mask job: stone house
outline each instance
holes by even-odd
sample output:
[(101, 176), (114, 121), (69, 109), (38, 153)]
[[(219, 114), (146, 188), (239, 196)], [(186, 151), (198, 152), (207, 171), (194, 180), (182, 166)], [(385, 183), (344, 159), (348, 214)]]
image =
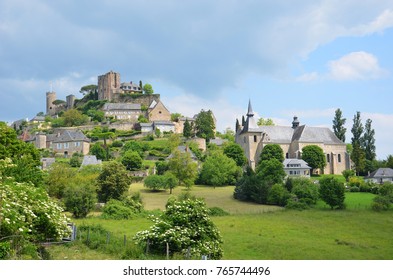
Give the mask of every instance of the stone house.
[(265, 145), (270, 144), (278, 144), (284, 152), (285, 159), (301, 159), (302, 148), (309, 145), (316, 145), (322, 148), (325, 154), (327, 163), (326, 167), (322, 170), (316, 171), (326, 174), (339, 174), (343, 171), (350, 168), (350, 159), (346, 149), (346, 144), (339, 140), (333, 132), (329, 128), (321, 127), (311, 127), (301, 124), (295, 116), (291, 126), (258, 126), (254, 117), (254, 113), (251, 106), (251, 102), (249, 102), (247, 116), (246, 120), (241, 125), (237, 119), (236, 124), (236, 129), (235, 140), (243, 149), (248, 160), (250, 167), (254, 169), (258, 163), (260, 155)]
[(175, 124), (173, 122), (169, 121), (154, 121), (153, 124), (153, 128), (155, 132), (158, 128), (161, 133), (168, 132), (175, 132)]
[(380, 184), (382, 184), (385, 182), (393, 182), (393, 169), (389, 168), (380, 168), (378, 169), (370, 174), (370, 175), (365, 177), (365, 180), (368, 181)]
[(148, 109), (148, 118), (150, 122), (159, 121), (171, 121), (171, 114), (170, 112), (164, 105), (161, 101), (157, 101), (153, 100)]
[(136, 122), (138, 121), (138, 117), (142, 114), (141, 106), (140, 104), (124, 103), (105, 103), (103, 107), (103, 110), (106, 117), (112, 117), (119, 120), (127, 120), (132, 122)]
[(55, 154), (61, 154), (67, 157), (77, 152), (86, 155), (89, 153), (90, 145), (90, 140), (84, 135), (82, 131), (78, 130), (63, 130), (58, 133), (54, 134), (48, 134), (38, 133), (26, 141), (28, 142), (32, 142), (36, 148), (41, 149), (47, 149), (51, 150)]
[(310, 177), (310, 171), (311, 169), (305, 161), (301, 159), (285, 159), (283, 163), (285, 173), (290, 177)]

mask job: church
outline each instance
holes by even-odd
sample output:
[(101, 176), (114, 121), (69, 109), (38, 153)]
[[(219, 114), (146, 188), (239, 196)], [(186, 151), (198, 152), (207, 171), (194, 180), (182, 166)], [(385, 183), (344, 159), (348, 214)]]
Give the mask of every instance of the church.
[(258, 126), (252, 109), (251, 102), (249, 102), (248, 111), (246, 115), (246, 119), (243, 118), (241, 125), (237, 119), (236, 124), (236, 131), (235, 140), (243, 149), (248, 160), (249, 166), (254, 170), (259, 161), (260, 155), (265, 145), (270, 144), (278, 144), (282, 149), (286, 159), (301, 159), (302, 155), (302, 148), (309, 145), (316, 145), (322, 148), (325, 154), (327, 164), (324, 170), (316, 170), (321, 174), (341, 174), (343, 170), (350, 169), (350, 160), (349, 155), (346, 150), (346, 144), (337, 138), (335, 134), (328, 128), (322, 127), (314, 127), (301, 125), (297, 117), (293, 118), (292, 126)]

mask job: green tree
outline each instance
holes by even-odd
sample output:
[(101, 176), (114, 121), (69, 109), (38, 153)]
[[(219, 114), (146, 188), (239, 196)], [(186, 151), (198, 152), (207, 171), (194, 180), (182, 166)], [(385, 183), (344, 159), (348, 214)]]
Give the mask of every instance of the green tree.
[(319, 197), (319, 192), (317, 187), (310, 179), (306, 178), (293, 178), (292, 181), (292, 188), (291, 193), (295, 195), (299, 201), (308, 205), (312, 205), (316, 204)]
[(3, 172), (4, 176), (12, 177), (18, 182), (32, 182), (36, 187), (42, 186), (43, 174), (39, 168), (40, 164), (40, 152), (31, 144), (26, 143), (18, 139), (15, 130), (7, 126), (4, 122), (0, 122), (0, 159), (6, 159), (8, 158), (12, 160), (13, 164), (7, 167)]
[(126, 167), (127, 170), (135, 171), (136, 170), (141, 170), (142, 166), (143, 168), (143, 163), (142, 159), (137, 151), (126, 151), (121, 160), (122, 164)]
[(211, 110), (206, 111), (202, 110), (201, 111), (197, 116), (195, 120), (195, 124), (196, 136), (206, 139), (207, 142), (215, 137), (215, 124), (213, 114)]
[(129, 188), (131, 181), (126, 169), (122, 164), (114, 161), (110, 161), (103, 165), (102, 171), (100, 173), (97, 179), (98, 187), (97, 194), (98, 192), (98, 198), (100, 202), (107, 202), (110, 198), (116, 199), (120, 199), (123, 195)]
[(164, 179), (165, 181), (164, 175), (154, 175), (154, 174), (146, 177), (143, 182), (145, 187), (152, 190), (153, 191), (157, 191), (165, 189), (165, 184)]
[(183, 130), (183, 136), (187, 138), (190, 138), (192, 135), (192, 128), (190, 123), (187, 118), (185, 122), (184, 121)]
[(366, 163), (365, 152), (357, 142), (353, 145), (353, 146), (351, 154), (351, 159), (355, 165), (354, 168), (355, 169), (357, 176), (365, 170)]
[(170, 194), (172, 194), (173, 189), (179, 184), (179, 182), (175, 175), (170, 172), (167, 172), (163, 175), (164, 177), (165, 188), (170, 190)]
[(365, 129), (361, 142), (363, 146), (362, 147), (365, 152), (365, 156), (366, 160), (372, 161), (375, 160), (376, 154), (375, 149), (376, 151), (375, 142), (375, 133), (374, 129), (371, 128), (372, 120), (367, 118), (365, 126)]
[(257, 125), (260, 126), (273, 126), (275, 125), (273, 120), (269, 118), (265, 119), (263, 118), (259, 118), (257, 122)]
[(179, 253), (186, 255), (188, 252), (196, 258), (201, 258), (202, 255), (209, 255), (211, 259), (221, 259), (223, 252), (221, 245), (223, 241), (218, 229), (214, 224), (209, 215), (209, 211), (204, 201), (197, 199), (187, 199), (181, 201), (173, 200), (169, 200), (167, 204), (166, 209), (159, 218), (155, 218), (155, 223), (148, 231), (141, 231), (136, 234), (135, 238), (139, 244), (144, 245), (149, 244), (149, 249), (155, 253), (162, 254), (166, 251), (166, 247), (168, 243), (171, 253)]
[(179, 181), (179, 183), (185, 185), (188, 189), (193, 185), (197, 176), (198, 168), (197, 163), (192, 161), (190, 154), (187, 152), (182, 153), (178, 150), (174, 150), (170, 159), (168, 163), (169, 171), (174, 174)]
[(72, 127), (73, 126), (79, 126), (87, 123), (88, 121), (88, 117), (84, 115), (79, 111), (75, 109), (72, 109), (65, 111), (62, 117), (64, 122), (64, 126)]
[(75, 172), (67, 163), (53, 163), (48, 170), (48, 174), (45, 179), (45, 186), (48, 193), (51, 197), (54, 197), (59, 199), (63, 198), (65, 190), (70, 182), (75, 177)]
[(346, 120), (346, 118), (343, 118), (342, 115), (342, 111), (339, 109), (338, 108), (335, 112), (335, 116), (333, 120), (333, 129), (334, 133), (337, 137), (339, 139), (343, 142), (345, 143), (345, 138), (346, 128), (344, 127)]
[(284, 154), (282, 148), (277, 144), (267, 144), (263, 149), (260, 156), (260, 162), (267, 160), (276, 159), (281, 162), (285, 161), (284, 160)]
[(361, 121), (361, 116), (359, 110), (354, 116), (353, 121), (353, 125), (351, 131), (353, 135), (353, 136), (351, 139), (352, 146), (355, 146), (356, 143), (360, 148), (362, 145), (362, 141), (363, 129), (364, 131), (363, 125)]
[(312, 168), (311, 173), (313, 173), (315, 169), (320, 169), (322, 173), (324, 171), (323, 170), (326, 165), (326, 159), (324, 154), (322, 148), (316, 145), (309, 145), (302, 148), (302, 159)]
[(177, 113), (172, 113), (171, 116), (171, 121), (174, 122), (178, 122), (179, 120), (180, 117), (181, 119), (182, 115), (183, 114)]
[(97, 159), (104, 160), (108, 159), (107, 158), (107, 151), (103, 146), (101, 143), (97, 142), (95, 144), (91, 146), (90, 150), (90, 154), (93, 155), (95, 155)]
[(152, 85), (148, 83), (147, 83), (143, 85), (143, 90), (144, 94), (149, 95), (153, 94), (154, 92)]
[(345, 189), (344, 184), (337, 179), (332, 176), (324, 176), (319, 182), (320, 186), (319, 191), (321, 199), (333, 209), (336, 208), (342, 209), (346, 206), (344, 205), (345, 195)]
[(234, 160), (228, 157), (224, 154), (220, 152), (215, 152), (206, 158), (206, 160), (203, 164), (200, 173), (200, 179), (201, 183), (208, 185), (216, 186), (231, 185), (235, 184), (237, 180), (241, 175), (241, 169)]
[(93, 181), (83, 180), (83, 177), (78, 177), (78, 180), (75, 180), (66, 187), (64, 194), (64, 203), (67, 211), (71, 212), (74, 218), (85, 218), (94, 208), (97, 201), (97, 197), (96, 186)]
[[(97, 93), (98, 86), (93, 84), (89, 85), (86, 85), (81, 87), (80, 92), (81, 93), (85, 96), (86, 95), (96, 95)], [(99, 99), (97, 98), (91, 98), (94, 100)]]
[(347, 183), (348, 181), (349, 183), (349, 179), (355, 175), (355, 172), (351, 169), (346, 170), (342, 171), (342, 175), (343, 175)]
[(230, 143), (225, 146), (223, 151), (226, 156), (234, 160), (238, 166), (242, 167), (247, 164), (247, 159), (244, 154), (244, 152), (240, 145), (236, 143)]
[(386, 160), (386, 167), (391, 168), (393, 169), (393, 155), (388, 155), (387, 159)]
[(286, 174), (284, 170), (284, 167), (281, 161), (277, 160), (276, 158), (272, 158), (272, 159), (263, 161), (257, 166), (256, 171), (258, 177), (267, 182), (271, 186), (277, 183), (282, 184)]

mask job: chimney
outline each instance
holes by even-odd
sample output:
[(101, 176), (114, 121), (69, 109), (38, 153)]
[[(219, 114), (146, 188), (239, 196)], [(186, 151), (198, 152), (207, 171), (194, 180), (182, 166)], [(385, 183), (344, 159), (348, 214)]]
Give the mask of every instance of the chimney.
[(296, 116), (293, 117), (292, 128), (294, 129), (298, 127), (300, 123), (298, 120), (298, 117)]

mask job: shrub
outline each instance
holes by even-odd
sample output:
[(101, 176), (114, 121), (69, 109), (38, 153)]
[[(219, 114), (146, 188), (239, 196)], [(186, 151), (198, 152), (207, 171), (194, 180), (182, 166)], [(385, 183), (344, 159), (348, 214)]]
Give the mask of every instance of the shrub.
[(359, 192), (359, 188), (357, 187), (352, 187), (348, 190), (351, 192)]
[(336, 208), (334, 207), (341, 209), (345, 208), (344, 202), (345, 198), (345, 188), (343, 184), (344, 183), (339, 182), (335, 177), (331, 176), (325, 176), (327, 177), (323, 177), (320, 181), (320, 193), (321, 199), (331, 207), (331, 209)]
[(209, 212), (204, 201), (199, 199), (191, 200), (190, 199), (181, 201), (173, 200), (168, 201), (166, 211), (159, 217), (154, 219), (155, 224), (148, 230), (138, 232), (134, 237), (138, 244), (145, 245), (149, 240), (149, 247), (151, 251), (163, 255), (166, 251), (166, 246), (168, 243), (171, 254), (187, 254), (188, 250), (193, 255), (199, 258), (202, 255), (209, 255), (211, 259), (221, 259), (223, 252), (221, 247), (222, 241), (220, 233), (209, 217)]
[(118, 200), (112, 199), (105, 204), (105, 205), (102, 210), (103, 210), (101, 217), (105, 219), (116, 219), (114, 220), (130, 219), (134, 217), (134, 213), (132, 209), (129, 207), (123, 202)]
[(286, 188), (281, 184), (276, 184), (272, 186), (269, 192), (267, 201), (269, 205), (270, 204), (282, 206), (285, 206), (287, 202), (287, 201), (290, 197), (290, 194)]
[(309, 209), (310, 207), (308, 204), (302, 201), (299, 201), (296, 195), (291, 195), (291, 197), (287, 200), (285, 208), (288, 209), (298, 210), (302, 210)]
[(390, 199), (387, 197), (382, 196), (378, 196), (376, 197), (375, 197), (371, 206), (373, 210), (378, 211), (385, 211), (389, 209), (391, 205)]
[(299, 201), (304, 202), (309, 205), (316, 204), (317, 201), (319, 197), (318, 187), (310, 180), (305, 178), (295, 178), (297, 179), (293, 179), (292, 183), (293, 187), (292, 188), (291, 193), (295, 194)]
[(94, 209), (95, 205), (97, 201), (96, 187), (90, 183), (81, 181), (82, 184), (73, 183), (68, 186), (65, 191), (64, 197), (64, 201), (67, 211), (71, 212), (75, 218), (82, 218), (86, 217), (89, 212)]
[(221, 208), (217, 207), (216, 207), (212, 207), (208, 209), (209, 216), (227, 216), (230, 214)]

